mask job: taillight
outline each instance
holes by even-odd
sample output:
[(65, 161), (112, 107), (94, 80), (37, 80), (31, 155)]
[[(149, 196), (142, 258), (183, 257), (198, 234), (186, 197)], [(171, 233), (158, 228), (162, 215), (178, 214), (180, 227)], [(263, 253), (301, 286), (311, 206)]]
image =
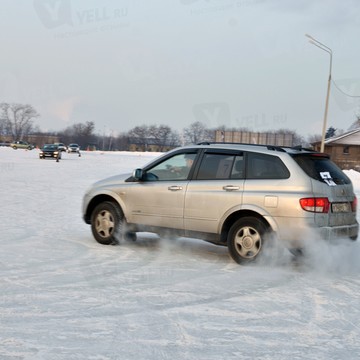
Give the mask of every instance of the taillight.
[(330, 203), (328, 199), (329, 198), (323, 197), (325, 198), (304, 198), (300, 199), (300, 204), (303, 210), (311, 212), (320, 213), (328, 213), (330, 207)]
[(351, 204), (352, 208), (352, 211), (355, 212), (357, 211), (357, 203), (358, 201), (356, 196), (355, 195), (354, 199)]

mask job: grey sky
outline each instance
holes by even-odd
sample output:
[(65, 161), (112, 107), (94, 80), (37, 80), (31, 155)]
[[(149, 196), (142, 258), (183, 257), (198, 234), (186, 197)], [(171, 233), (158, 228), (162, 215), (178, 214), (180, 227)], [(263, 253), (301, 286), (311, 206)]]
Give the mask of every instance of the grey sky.
[[(329, 54), (310, 44), (304, 34), (308, 33), (333, 49), (333, 78), (344, 92), (360, 96), (360, 2), (353, 0), (293, 1), (275, 0), (19, 0), (1, 0), (0, 33), (2, 48), (0, 60), (0, 102), (31, 103), (42, 116), (36, 121), (42, 130), (59, 130), (77, 122), (94, 121), (98, 133), (120, 133), (140, 124), (166, 124), (179, 131), (198, 119), (210, 126), (245, 127), (257, 131), (285, 128), (294, 130), (304, 136), (321, 133), (329, 68)], [(346, 130), (355, 120), (355, 113), (360, 112), (359, 99), (346, 97), (332, 85), (327, 125)]]

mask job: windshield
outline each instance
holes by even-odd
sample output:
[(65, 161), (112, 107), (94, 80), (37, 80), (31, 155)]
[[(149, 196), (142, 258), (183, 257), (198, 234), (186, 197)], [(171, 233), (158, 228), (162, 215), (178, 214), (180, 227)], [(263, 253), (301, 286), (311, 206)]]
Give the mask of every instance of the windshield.
[(312, 178), (319, 181), (322, 181), (330, 185), (350, 184), (352, 182), (350, 180), (338, 166), (327, 157), (301, 154), (302, 155), (293, 155), (294, 159), (303, 170)]

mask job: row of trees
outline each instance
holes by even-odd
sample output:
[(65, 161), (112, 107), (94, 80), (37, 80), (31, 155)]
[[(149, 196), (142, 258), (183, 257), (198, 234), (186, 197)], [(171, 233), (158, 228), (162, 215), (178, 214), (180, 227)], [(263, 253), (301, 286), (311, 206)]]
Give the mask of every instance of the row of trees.
[[(146, 125), (136, 126), (129, 131), (120, 135), (96, 133), (95, 123), (90, 121), (89, 122), (73, 124), (60, 131), (43, 133), (34, 123), (35, 119), (39, 117), (38, 113), (31, 105), (0, 103), (0, 137), (2, 135), (13, 140), (26, 140), (31, 135), (35, 135), (39, 138), (47, 136), (56, 136), (60, 142), (67, 144), (75, 142), (83, 148), (90, 146), (98, 149), (109, 150), (129, 150), (130, 146), (138, 150), (150, 150), (155, 148), (159, 151), (164, 151), (170, 148), (185, 144), (192, 144), (204, 141), (214, 141), (215, 130), (229, 131), (233, 130), (240, 131), (250, 131), (249, 129), (227, 128), (225, 126), (214, 129), (210, 129), (204, 124), (198, 121), (183, 129), (181, 133), (166, 125)], [(293, 134), (294, 145), (299, 145), (308, 146), (310, 142), (320, 139), (320, 136), (314, 136), (307, 141), (294, 131), (286, 129), (280, 129), (275, 132), (278, 133)], [(334, 135), (336, 130), (331, 127), (329, 130), (329, 135)]]
[(136, 126), (127, 132), (116, 135), (112, 132), (109, 134), (95, 134), (95, 126), (93, 122), (87, 122), (84, 124), (75, 124), (66, 128), (65, 130), (53, 134), (57, 136), (65, 143), (75, 142), (80, 144), (82, 148), (94, 146), (98, 149), (109, 150), (128, 150), (130, 149), (144, 151), (150, 151), (155, 148), (158, 151), (165, 151), (171, 148), (185, 144), (195, 143), (203, 141), (214, 141), (214, 130), (207, 129), (205, 125), (199, 122), (195, 122), (188, 127), (183, 129), (181, 133), (172, 129), (170, 126), (162, 124), (158, 125), (146, 125)]

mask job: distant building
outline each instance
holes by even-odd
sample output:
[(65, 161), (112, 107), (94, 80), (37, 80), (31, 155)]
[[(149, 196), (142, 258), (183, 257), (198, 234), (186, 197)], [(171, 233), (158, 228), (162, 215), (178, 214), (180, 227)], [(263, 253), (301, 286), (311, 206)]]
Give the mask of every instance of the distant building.
[[(342, 134), (325, 140), (324, 147), (324, 152), (330, 155), (331, 159), (342, 169), (352, 169), (360, 171), (360, 127)], [(320, 141), (312, 144), (316, 151), (320, 151), (321, 143)]]
[(290, 147), (294, 145), (293, 142), (294, 138), (293, 134), (289, 133), (258, 132), (238, 131), (226, 131), (216, 130), (215, 135), (215, 141), (218, 142), (241, 143), (248, 144), (273, 145)]

